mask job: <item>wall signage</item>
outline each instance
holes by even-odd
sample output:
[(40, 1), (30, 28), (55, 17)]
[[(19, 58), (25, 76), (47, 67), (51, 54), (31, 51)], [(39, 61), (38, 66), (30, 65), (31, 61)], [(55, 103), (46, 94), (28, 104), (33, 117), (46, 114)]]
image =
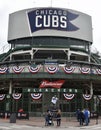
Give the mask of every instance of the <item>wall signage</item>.
[(65, 80), (60, 80), (52, 82), (51, 82), (47, 80), (43, 80), (40, 85), (39, 88), (44, 88), (48, 87), (53, 88), (62, 88), (60, 87), (64, 84)]
[(76, 25), (72, 24), (72, 20), (74, 20), (80, 15), (73, 13), (72, 13), (66, 10), (55, 8), (40, 8), (42, 9), (38, 9), (28, 12), (29, 26), (30, 24), (31, 31), (32, 33), (39, 30), (44, 29), (52, 29), (64, 31), (77, 31), (79, 29)]
[(77, 89), (65, 88), (58, 89), (54, 88), (25, 88), (24, 87), (23, 92), (33, 93), (37, 93), (48, 92), (58, 92), (71, 93), (82, 93), (82, 90), (81, 89)]

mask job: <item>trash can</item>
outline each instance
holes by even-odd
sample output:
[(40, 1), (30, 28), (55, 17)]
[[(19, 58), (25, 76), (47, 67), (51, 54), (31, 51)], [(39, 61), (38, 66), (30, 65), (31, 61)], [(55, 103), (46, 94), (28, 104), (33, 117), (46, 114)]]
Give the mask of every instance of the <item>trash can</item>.
[(10, 123), (16, 123), (16, 113), (12, 113), (10, 116)]

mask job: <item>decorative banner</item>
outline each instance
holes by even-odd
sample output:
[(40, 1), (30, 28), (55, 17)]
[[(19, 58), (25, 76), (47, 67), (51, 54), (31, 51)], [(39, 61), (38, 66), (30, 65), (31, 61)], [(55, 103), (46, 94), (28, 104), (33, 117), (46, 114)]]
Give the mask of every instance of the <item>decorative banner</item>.
[(88, 94), (83, 94), (83, 98), (88, 101), (92, 98), (92, 95)]
[(62, 10), (64, 9), (52, 8), (42, 8), (40, 9), (36, 9), (32, 10), (29, 12), (28, 13), (28, 18), (31, 31), (31, 33), (35, 32), (36, 31), (48, 29), (64, 31), (77, 31), (79, 28), (70, 21), (77, 19), (79, 16), (78, 14), (70, 12), (71, 11)]
[(101, 95), (98, 95), (98, 97), (101, 101)]
[(86, 74), (88, 74), (90, 72), (90, 68), (84, 67), (80, 67), (82, 68), (79, 68), (81, 72), (81, 73)]
[(58, 71), (58, 67), (56, 66), (46, 66), (46, 69), (48, 73), (53, 74), (57, 72)]
[(31, 93), (31, 96), (33, 100), (37, 100), (41, 98), (42, 97), (42, 93)]
[(3, 74), (7, 72), (8, 68), (7, 67), (3, 67), (1, 68), (0, 69), (0, 74)]
[(28, 68), (30, 72), (34, 74), (35, 73), (36, 73), (40, 70), (41, 66), (42, 65), (40, 65), (33, 67), (34, 66), (29, 66)]
[(12, 94), (13, 99), (18, 100), (21, 98), (22, 94), (14, 93), (16, 94)]
[(72, 100), (75, 96), (75, 94), (69, 94), (66, 93), (62, 95), (64, 96), (66, 100)]
[(15, 68), (15, 66), (11, 69), (17, 74), (19, 74), (23, 71), (24, 67), (16, 66)]
[(62, 88), (60, 87), (64, 84), (65, 80), (60, 80), (52, 82), (50, 82), (46, 80), (42, 81), (42, 82), (39, 87), (40, 88), (44, 88), (48, 87), (55, 88)]
[(75, 68), (70, 66), (66, 67), (67, 66), (63, 67), (63, 69), (65, 72), (65, 73), (69, 74), (73, 72), (75, 69)]
[(0, 94), (0, 101), (1, 101), (5, 98), (5, 94)]
[(101, 74), (101, 69), (96, 69), (96, 71), (100, 76)]

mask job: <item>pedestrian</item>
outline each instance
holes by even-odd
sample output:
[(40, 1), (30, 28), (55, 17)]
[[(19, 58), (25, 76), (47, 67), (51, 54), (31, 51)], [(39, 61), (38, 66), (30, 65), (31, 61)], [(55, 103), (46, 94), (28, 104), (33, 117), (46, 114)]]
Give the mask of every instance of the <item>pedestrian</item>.
[(90, 123), (90, 116), (91, 114), (89, 108), (88, 110), (88, 123)]
[(86, 127), (89, 123), (89, 114), (88, 109), (85, 109), (84, 112), (85, 119)]
[(78, 123), (80, 119), (79, 115), (80, 117), (80, 109), (77, 109), (76, 114), (77, 119)]
[(84, 116), (84, 112), (81, 110), (79, 114), (79, 120), (80, 126), (83, 125), (85, 117)]
[(61, 110), (59, 108), (56, 116), (57, 122), (57, 126), (60, 126), (61, 124)]
[(49, 122), (48, 115), (48, 111), (50, 110), (47, 110), (46, 114), (45, 112), (45, 126), (48, 126)]

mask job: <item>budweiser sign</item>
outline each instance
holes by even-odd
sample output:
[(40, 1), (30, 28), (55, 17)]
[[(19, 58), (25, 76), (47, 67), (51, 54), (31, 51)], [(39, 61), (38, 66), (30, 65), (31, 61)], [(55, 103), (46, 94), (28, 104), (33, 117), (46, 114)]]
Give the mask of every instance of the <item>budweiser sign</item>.
[(39, 87), (40, 88), (44, 88), (48, 87), (51, 88), (49, 87), (54, 88), (61, 88), (61, 87), (65, 81), (66, 80), (60, 80), (52, 82), (50, 82), (46, 80), (42, 81), (42, 82)]

